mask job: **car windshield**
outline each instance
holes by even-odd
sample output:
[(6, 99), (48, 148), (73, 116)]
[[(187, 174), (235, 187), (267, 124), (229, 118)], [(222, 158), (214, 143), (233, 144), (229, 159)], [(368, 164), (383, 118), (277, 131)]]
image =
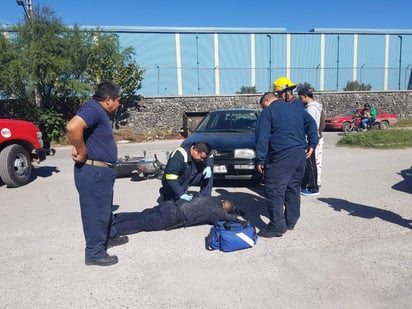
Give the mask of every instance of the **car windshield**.
[(203, 131), (236, 131), (254, 131), (256, 126), (256, 122), (258, 117), (258, 111), (226, 111), (222, 112), (212, 112), (206, 115), (195, 130), (196, 132)]

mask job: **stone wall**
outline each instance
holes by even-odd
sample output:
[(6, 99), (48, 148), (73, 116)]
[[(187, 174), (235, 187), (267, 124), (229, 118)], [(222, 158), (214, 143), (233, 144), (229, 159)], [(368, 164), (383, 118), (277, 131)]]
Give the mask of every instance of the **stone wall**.
[[(260, 108), (258, 102), (261, 94), (241, 94), (230, 96), (195, 96), (173, 97), (148, 97), (142, 98), (139, 104), (141, 106), (140, 111), (132, 108), (128, 110), (129, 117), (123, 121), (121, 127), (127, 128), (128, 127), (136, 131), (144, 131), (156, 129), (163, 130), (167, 129), (179, 131), (183, 126), (184, 118), (185, 113), (204, 112), (218, 109), (233, 108)], [(322, 103), (326, 112), (327, 116), (333, 116), (354, 107), (359, 107), (366, 103), (372, 103), (388, 112), (398, 114), (399, 119), (406, 118), (412, 118), (412, 91), (403, 91), (381, 92), (363, 91), (365, 92), (329, 92), (315, 93), (315, 98)]]

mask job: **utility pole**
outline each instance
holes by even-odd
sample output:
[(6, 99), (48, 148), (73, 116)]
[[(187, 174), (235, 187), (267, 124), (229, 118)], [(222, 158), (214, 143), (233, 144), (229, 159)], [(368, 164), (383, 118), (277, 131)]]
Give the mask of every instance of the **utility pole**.
[(27, 4), (28, 12), (29, 19), (32, 19), (33, 11), (32, 0), (27, 0)]
[(399, 55), (399, 61), (398, 78), (398, 90), (400, 90), (401, 86), (400, 88), (401, 80), (401, 74), (402, 58), (402, 39), (403, 39), (401, 35), (398, 35), (399, 40), (400, 38)]
[(269, 62), (269, 92), (272, 88), (273, 90), (272, 79), (272, 70), (271, 72), (272, 66), (272, 36), (268, 34), (266, 36), (268, 37), (269, 41)]
[(16, 0), (16, 2), (18, 6), (22, 6), (25, 13), (26, 18), (30, 21), (32, 18), (33, 13), (33, 9), (32, 0), (26, 0), (26, 4), (23, 0)]

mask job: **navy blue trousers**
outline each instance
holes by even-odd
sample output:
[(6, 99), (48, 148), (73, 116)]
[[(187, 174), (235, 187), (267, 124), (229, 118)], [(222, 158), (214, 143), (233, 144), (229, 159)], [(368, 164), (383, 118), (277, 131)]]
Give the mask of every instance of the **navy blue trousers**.
[(144, 231), (157, 231), (164, 230), (178, 223), (177, 212), (177, 207), (174, 201), (165, 201), (152, 208), (145, 209), (141, 212), (119, 213), (115, 214), (115, 224), (118, 235), (124, 235), (136, 233)]
[(268, 162), (265, 166), (264, 176), (265, 188), (265, 195), (270, 221), (267, 228), (277, 231), (282, 231), (286, 229), (287, 225), (296, 224), (300, 216), (300, 190), (305, 168), (305, 151), (301, 148), (293, 148), (281, 152), (275, 155), (271, 155)]
[(80, 208), (84, 234), (86, 243), (85, 256), (86, 260), (94, 260), (103, 257), (107, 255), (107, 245), (108, 239), (116, 235), (112, 211), (113, 193), (113, 188), (115, 180), (115, 175), (112, 169), (105, 167), (94, 166), (83, 164), (76, 164), (74, 168), (74, 176), (76, 188), (79, 194)]

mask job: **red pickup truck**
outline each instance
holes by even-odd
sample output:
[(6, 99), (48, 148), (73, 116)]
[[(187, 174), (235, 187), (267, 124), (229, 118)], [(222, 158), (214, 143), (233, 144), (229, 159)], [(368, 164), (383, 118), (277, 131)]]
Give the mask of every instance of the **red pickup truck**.
[[(45, 160), (48, 154), (54, 154), (54, 150), (51, 151), (49, 142), (45, 138), (46, 134), (40, 130), (38, 126), (31, 122), (22, 120), (4, 119), (0, 119), (0, 175), (1, 181), (9, 187), (18, 187), (26, 184), (31, 180), (32, 168), (32, 162), (40, 162)], [(45, 141), (48, 145), (48, 148), (45, 148)]]

